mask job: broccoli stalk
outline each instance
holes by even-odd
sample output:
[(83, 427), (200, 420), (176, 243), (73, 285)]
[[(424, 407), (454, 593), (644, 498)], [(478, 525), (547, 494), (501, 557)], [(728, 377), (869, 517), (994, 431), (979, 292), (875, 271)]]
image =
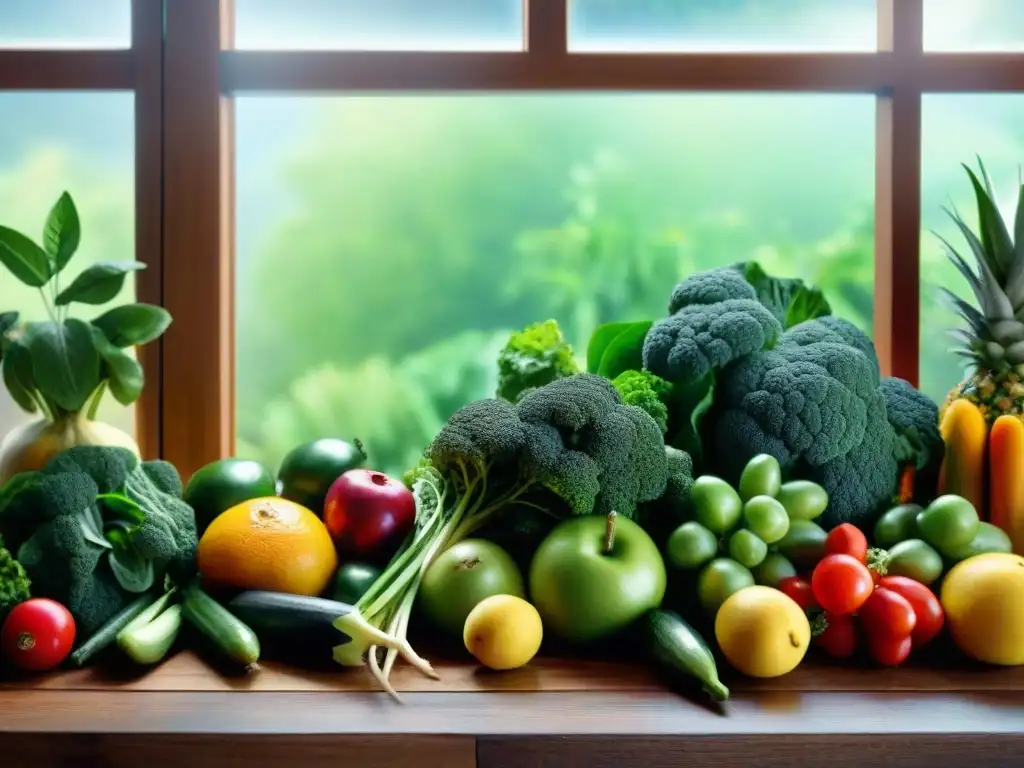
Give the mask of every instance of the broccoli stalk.
[[(613, 384), (600, 376), (580, 374), (554, 381), (530, 392), (516, 405), (497, 398), (474, 401), (453, 414), (426, 451), (426, 461), (408, 475), (417, 501), (417, 526), (402, 550), (351, 611), (334, 624), (354, 641), (334, 648), (334, 659), (345, 667), (362, 665), (364, 652), (371, 672), (386, 690), (396, 695), (388, 680), (395, 658), (400, 655), (429, 676), (436, 676), (428, 663), (413, 652), (405, 636), (421, 580), (432, 563), (443, 552), (510, 509), (532, 507), (553, 515), (615, 512), (632, 518), (640, 504), (662, 497), (669, 481), (669, 462), (657, 422), (640, 408), (624, 404)], [(534, 503), (532, 492), (543, 490), (548, 504)], [(382, 667), (377, 656), (378, 647), (388, 648)]]

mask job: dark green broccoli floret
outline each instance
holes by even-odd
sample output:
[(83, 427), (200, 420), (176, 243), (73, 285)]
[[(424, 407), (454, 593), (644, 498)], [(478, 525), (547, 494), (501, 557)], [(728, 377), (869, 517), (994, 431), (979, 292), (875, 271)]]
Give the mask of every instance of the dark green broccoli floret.
[(524, 461), (535, 468), (541, 483), (549, 487), (567, 501), (575, 514), (616, 512), (632, 518), (638, 504), (657, 498), (664, 492), (667, 476), (662, 433), (656, 422), (640, 408), (624, 405), (614, 385), (605, 378), (590, 374), (581, 374), (557, 381), (528, 395), (518, 405), (519, 418), (527, 425), (529, 451)]
[(643, 368), (674, 384), (686, 385), (699, 380), (708, 374), (746, 355), (773, 346), (782, 329), (778, 320), (757, 300), (755, 290), (734, 270), (727, 268), (696, 274), (676, 286), (670, 302), (671, 315), (655, 323), (648, 332), (643, 345)]
[(896, 433), (898, 441), (897, 458), (903, 463), (910, 463), (920, 470), (941, 460), (944, 452), (944, 443), (939, 430), (938, 408), (936, 403), (905, 380), (893, 377), (883, 377), (880, 386), (886, 402), (887, 418)]
[(527, 327), (521, 331), (512, 334), (508, 342), (498, 355), (498, 376), (497, 397), (513, 402), (520, 400), (527, 392), (556, 380), (579, 373), (580, 369), (574, 357), (572, 348), (565, 339), (556, 321), (548, 320)]
[(504, 399), (490, 398), (472, 402), (455, 412), (443, 427), (427, 449), (426, 455), (432, 465), (444, 475), (453, 473), (456, 478), (475, 480), (483, 479), (494, 465), (507, 465), (517, 460), (525, 441), (524, 430), (514, 406)]
[(94, 480), (100, 493), (110, 493), (119, 491), (124, 486), (129, 474), (139, 463), (138, 457), (127, 449), (95, 446), (76, 446), (63, 451), (50, 460), (43, 471), (47, 473), (67, 472), (85, 474)]
[(5, 546), (1, 537), (0, 539), (0, 624), (2, 624), (8, 613), (17, 605), (30, 597), (31, 582), (22, 564), (17, 561), (12, 554)]
[(626, 370), (613, 379), (613, 383), (625, 404), (639, 407), (651, 416), (664, 434), (668, 427), (668, 412), (667, 400), (672, 391), (672, 385), (649, 371)]
[(161, 460), (150, 460), (142, 462), (141, 467), (156, 488), (166, 494), (180, 498), (183, 496), (183, 485), (181, 476), (175, 466), (169, 462)]
[(668, 478), (665, 491), (659, 499), (643, 504), (639, 507), (636, 519), (647, 532), (662, 546), (672, 532), (682, 523), (692, 518), (692, 510), (690, 500), (690, 490), (693, 484), (693, 463), (689, 453), (667, 445), (665, 449)]
[(873, 347), (866, 355), (861, 331), (834, 318), (823, 318), (806, 322), (783, 334), (776, 348), (746, 357), (729, 370), (717, 391), (713, 443), (714, 465), (727, 477), (736, 478), (748, 460), (760, 452), (774, 455), (789, 475), (817, 481), (829, 492), (830, 503), (821, 523), (827, 527), (846, 520), (863, 525), (889, 500), (896, 482), (895, 436), (886, 418), (886, 404), (880, 384)]

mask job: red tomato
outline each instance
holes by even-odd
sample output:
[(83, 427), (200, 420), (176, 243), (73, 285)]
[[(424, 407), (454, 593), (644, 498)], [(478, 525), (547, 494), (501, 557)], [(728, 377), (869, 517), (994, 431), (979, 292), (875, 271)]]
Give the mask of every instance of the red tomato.
[(799, 576), (790, 576), (781, 580), (778, 585), (778, 589), (795, 601), (799, 607), (806, 612), (814, 609), (818, 607), (813, 594), (810, 583), (804, 578)]
[(866, 565), (848, 554), (832, 554), (823, 558), (814, 569), (811, 580), (812, 591), (817, 602), (824, 610), (835, 615), (846, 615), (856, 613), (872, 593), (874, 586), (873, 578)]
[(853, 557), (863, 563), (867, 561), (868, 544), (865, 536), (860, 530), (850, 523), (842, 523), (834, 528), (828, 533), (825, 544), (825, 554), (845, 554)]
[(72, 649), (75, 637), (75, 625), (72, 615), (63, 605), (52, 600), (43, 598), (34, 598), (21, 603), (11, 611), (0, 630), (0, 645), (6, 658), (19, 668), (30, 671), (44, 671), (53, 669), (60, 665)]
[(876, 636), (868, 635), (867, 640), (868, 648), (872, 658), (878, 663), (887, 666), (897, 666), (907, 659), (910, 654), (913, 644), (910, 635), (900, 638), (895, 638), (883, 636)]
[(830, 655), (836, 658), (849, 658), (855, 653), (858, 641), (856, 624), (852, 616), (846, 615), (834, 615), (825, 613), (824, 617), (828, 625), (823, 633), (814, 638), (814, 644), (822, 648)]
[(910, 636), (916, 624), (916, 617), (911, 603), (899, 594), (880, 586), (875, 589), (858, 611), (858, 617), (868, 636), (883, 636), (895, 639), (899, 639)]
[(879, 580), (879, 586), (900, 595), (911, 604), (917, 621), (911, 634), (914, 647), (923, 647), (938, 635), (944, 625), (944, 611), (938, 598), (930, 588), (913, 579), (902, 576), (886, 576)]

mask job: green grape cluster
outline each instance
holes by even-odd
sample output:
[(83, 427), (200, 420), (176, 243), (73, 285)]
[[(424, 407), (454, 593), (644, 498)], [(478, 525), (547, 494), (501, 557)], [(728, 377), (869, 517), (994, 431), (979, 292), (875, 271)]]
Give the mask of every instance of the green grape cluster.
[(827, 509), (828, 496), (824, 488), (813, 482), (798, 480), (783, 483), (780, 464), (772, 455), (762, 454), (751, 459), (744, 469), (736, 488), (717, 476), (705, 475), (695, 479), (690, 492), (693, 519), (681, 524), (671, 535), (667, 543), (667, 560), (675, 568), (696, 572), (698, 598), (704, 609), (712, 616), (732, 593), (756, 583), (775, 587), (782, 579), (797, 574), (797, 567), (817, 560), (823, 551), (826, 532), (813, 521)]

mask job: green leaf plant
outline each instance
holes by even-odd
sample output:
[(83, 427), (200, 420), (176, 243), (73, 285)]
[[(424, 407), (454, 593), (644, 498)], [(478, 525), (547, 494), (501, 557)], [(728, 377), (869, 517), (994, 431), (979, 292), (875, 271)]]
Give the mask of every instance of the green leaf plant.
[(144, 382), (143, 368), (127, 349), (159, 338), (171, 323), (171, 316), (164, 308), (140, 302), (110, 308), (90, 321), (69, 317), (69, 308), (76, 304), (100, 307), (117, 298), (129, 274), (144, 269), (146, 265), (136, 261), (92, 263), (64, 286), (61, 278), (79, 247), (82, 233), (79, 215), (71, 195), (64, 191), (51, 210), (44, 225), (41, 245), (23, 233), (0, 225), (0, 263), (22, 284), (38, 289), (49, 319), (39, 322), (21, 322), (17, 312), (0, 312), (0, 362), (4, 384), (17, 404), (27, 412), (39, 414), (52, 423), (84, 412), (86, 419), (93, 419), (103, 395), (107, 389), (121, 405), (130, 405), (140, 397)]

